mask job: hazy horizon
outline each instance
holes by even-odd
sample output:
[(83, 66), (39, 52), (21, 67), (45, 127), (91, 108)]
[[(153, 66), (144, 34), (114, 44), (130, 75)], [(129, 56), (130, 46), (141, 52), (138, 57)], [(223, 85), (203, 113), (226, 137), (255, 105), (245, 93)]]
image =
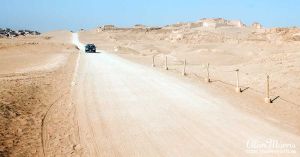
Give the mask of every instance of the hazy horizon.
[(189, 0), (185, 1), (175, 0), (167, 0), (163, 1), (155, 0), (148, 2), (134, 0), (126, 1), (116, 0), (112, 1), (82, 0), (45, 0), (41, 1), (31, 0), (24, 1), (14, 0), (3, 0), (0, 12), (0, 28), (25, 29), (30, 29), (44, 32), (54, 30), (60, 30), (64, 29), (73, 30), (93, 28), (106, 24), (113, 24), (122, 27), (129, 27), (138, 24), (142, 24), (150, 26), (163, 26), (169, 24), (180, 22), (191, 22), (196, 21), (202, 18), (220, 18), (240, 20), (247, 25), (257, 22), (261, 23), (264, 27), (300, 27), (299, 17), (300, 13), (300, 1), (290, 0), (283, 1), (275, 0), (270, 3), (270, 1), (248, 0), (243, 1), (233, 0), (224, 0), (220, 1), (214, 0), (208, 2), (201, 0)]

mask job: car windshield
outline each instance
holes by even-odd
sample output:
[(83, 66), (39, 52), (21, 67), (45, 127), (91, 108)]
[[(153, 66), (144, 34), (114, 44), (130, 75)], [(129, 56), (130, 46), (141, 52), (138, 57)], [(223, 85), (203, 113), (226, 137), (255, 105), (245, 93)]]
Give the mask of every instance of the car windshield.
[(87, 44), (86, 47), (96, 47), (92, 44)]

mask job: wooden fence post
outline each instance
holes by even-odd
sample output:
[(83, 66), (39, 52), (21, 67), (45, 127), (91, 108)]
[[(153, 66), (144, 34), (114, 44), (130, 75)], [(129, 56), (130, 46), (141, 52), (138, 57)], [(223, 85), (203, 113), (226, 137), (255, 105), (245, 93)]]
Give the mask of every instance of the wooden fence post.
[(236, 80), (237, 78), (236, 83), (236, 92), (240, 93), (242, 91), (239, 84), (239, 69), (234, 70), (236, 71)]
[(186, 74), (186, 58), (184, 61), (184, 65), (182, 75), (185, 76)]
[(155, 67), (155, 56), (153, 54), (152, 59), (152, 67)]
[(165, 70), (168, 70), (168, 61), (167, 63), (168, 59), (167, 61), (167, 56), (165, 56)]
[(207, 78), (204, 80), (209, 83), (211, 82), (210, 78), (209, 69), (209, 62), (207, 65)]
[(272, 103), (271, 99), (270, 98), (270, 91), (269, 87), (270, 89), (269, 79), (269, 75), (267, 75), (267, 80), (266, 85), (267, 83), (266, 88), (266, 98), (264, 99), (265, 103)]

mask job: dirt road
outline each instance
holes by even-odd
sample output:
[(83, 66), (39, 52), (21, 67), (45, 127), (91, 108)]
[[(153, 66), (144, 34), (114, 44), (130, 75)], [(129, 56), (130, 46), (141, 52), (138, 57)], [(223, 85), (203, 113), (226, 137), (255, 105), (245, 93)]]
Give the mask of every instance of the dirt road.
[[(80, 148), (84, 151), (84, 156), (115, 156), (117, 157), (122, 156), (126, 157), (133, 156), (167, 156), (171, 157), (180, 156), (274, 156), (278, 155), (273, 152), (269, 153), (250, 153), (247, 151), (254, 150), (263, 151), (266, 149), (258, 149), (256, 144), (266, 143), (274, 141), (280, 144), (291, 144), (292, 148), (287, 149), (298, 153), (283, 153), (279, 156), (299, 156), (300, 148), (300, 137), (275, 127), (251, 115), (240, 112), (231, 106), (230, 102), (226, 102), (220, 98), (210, 95), (203, 89), (148, 67), (131, 62), (114, 55), (105, 52), (97, 53), (87, 53), (81, 52), (78, 66), (77, 75), (73, 89), (73, 103), (78, 107), (76, 112), (78, 122), (81, 146)], [(73, 41), (78, 47), (82, 47), (76, 35), (73, 35)], [(273, 151), (277, 151), (282, 149), (272, 147)]]

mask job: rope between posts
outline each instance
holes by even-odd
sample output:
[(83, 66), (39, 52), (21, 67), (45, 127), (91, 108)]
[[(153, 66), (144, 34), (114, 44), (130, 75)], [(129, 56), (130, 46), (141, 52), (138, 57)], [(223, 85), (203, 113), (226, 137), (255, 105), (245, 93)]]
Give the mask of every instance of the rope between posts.
[[(153, 56), (156, 60), (157, 58), (162, 59), (157, 63), (155, 63), (157, 67), (163, 67), (167, 66), (167, 69), (169, 69), (168, 67), (172, 66), (176, 66), (177, 67), (169, 70), (174, 70), (178, 72), (182, 72), (176, 68), (178, 67), (179, 66), (183, 66), (185, 67), (181, 67), (183, 71), (183, 75), (188, 74), (186, 69), (188, 69), (188, 65), (191, 66), (202, 66), (201, 71), (205, 73), (206, 70), (208, 73), (208, 82), (210, 82), (209, 79), (210, 76), (209, 73), (221, 72), (230, 73), (237, 72), (237, 68), (238, 70), (239, 68), (228, 67), (228, 69), (230, 68), (233, 70), (224, 70), (214, 66), (209, 65), (209, 71), (208, 69), (208, 65), (202, 64), (191, 64), (182, 60), (181, 60), (176, 57), (171, 55), (157, 54)], [(189, 74), (190, 75), (202, 79), (206, 77), (201, 76), (196, 73), (190, 71)], [(252, 79), (249, 73), (245, 72), (243, 72), (239, 70), (238, 73), (249, 76), (250, 78), (246, 80)], [(300, 106), (300, 105), (280, 97), (279, 99), (280, 99), (295, 105)], [(255, 74), (255, 76), (260, 78), (260, 79), (266, 76), (266, 74)], [(253, 88), (251, 88), (251, 90), (261, 94), (264, 93), (257, 89)], [(234, 86), (232, 83), (219, 80), (217, 80), (217, 81)], [(250, 88), (248, 87), (240, 86), (238, 82), (237, 84), (237, 88), (243, 87), (244, 88)], [(164, 59), (165, 57), (168, 63), (166, 64), (168, 65), (165, 64)], [(239, 83), (239, 77), (237, 76), (238, 77), (237, 80)]]

